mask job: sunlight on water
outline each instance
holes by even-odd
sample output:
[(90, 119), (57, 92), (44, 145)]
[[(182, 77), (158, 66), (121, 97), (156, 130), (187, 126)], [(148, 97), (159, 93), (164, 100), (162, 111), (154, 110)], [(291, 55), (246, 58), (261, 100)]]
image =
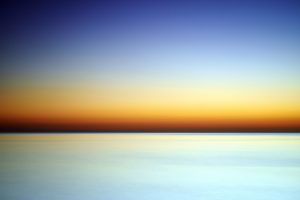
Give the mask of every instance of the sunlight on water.
[(131, 200), (150, 200), (161, 199), (180, 200), (184, 199), (193, 200), (225, 200), (295, 200), (300, 199), (300, 134), (174, 134), (125, 134), (28, 134), (0, 135), (0, 199), (15, 200), (72, 200), (76, 199)]

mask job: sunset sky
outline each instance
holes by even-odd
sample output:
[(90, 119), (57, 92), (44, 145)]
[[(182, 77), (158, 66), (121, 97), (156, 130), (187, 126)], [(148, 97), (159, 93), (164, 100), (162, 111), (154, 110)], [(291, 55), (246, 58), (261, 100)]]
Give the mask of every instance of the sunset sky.
[(2, 58), (0, 72), (0, 131), (48, 131), (74, 130), (83, 131), (256, 131), (300, 131), (300, 5), (291, 0), (273, 1), (250, 1), (243, 1), (137, 1), (105, 1), (78, 3), (24, 3), (3, 5), (1, 16), (4, 20), (1, 42)]

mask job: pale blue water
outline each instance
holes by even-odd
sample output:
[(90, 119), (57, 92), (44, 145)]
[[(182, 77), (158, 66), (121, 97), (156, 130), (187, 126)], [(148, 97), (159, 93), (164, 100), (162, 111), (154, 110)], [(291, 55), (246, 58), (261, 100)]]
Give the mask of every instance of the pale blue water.
[(127, 134), (44, 134), (0, 135), (0, 200), (94, 200), (158, 200), (162, 199), (179, 200), (187, 199), (193, 200), (300, 200), (300, 134), (181, 134)]

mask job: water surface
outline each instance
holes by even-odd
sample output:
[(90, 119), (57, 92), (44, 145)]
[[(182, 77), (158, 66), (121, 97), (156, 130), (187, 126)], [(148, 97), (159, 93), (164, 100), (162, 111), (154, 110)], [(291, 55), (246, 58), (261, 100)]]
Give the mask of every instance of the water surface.
[(0, 199), (11, 200), (74, 200), (78, 199), (117, 200), (157, 200), (161, 199), (180, 200), (184, 199), (193, 200), (254, 200), (295, 200), (300, 199), (300, 134), (183, 134), (128, 134), (83, 134), (0, 134)]

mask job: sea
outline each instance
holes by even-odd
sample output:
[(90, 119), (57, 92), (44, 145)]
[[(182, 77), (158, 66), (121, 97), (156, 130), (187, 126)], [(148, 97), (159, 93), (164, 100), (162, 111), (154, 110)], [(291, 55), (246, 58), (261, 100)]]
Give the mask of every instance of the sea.
[(300, 133), (294, 133), (92, 133), (42, 133), (8, 134), (0, 134), (0, 200), (7, 200), (300, 200)]

